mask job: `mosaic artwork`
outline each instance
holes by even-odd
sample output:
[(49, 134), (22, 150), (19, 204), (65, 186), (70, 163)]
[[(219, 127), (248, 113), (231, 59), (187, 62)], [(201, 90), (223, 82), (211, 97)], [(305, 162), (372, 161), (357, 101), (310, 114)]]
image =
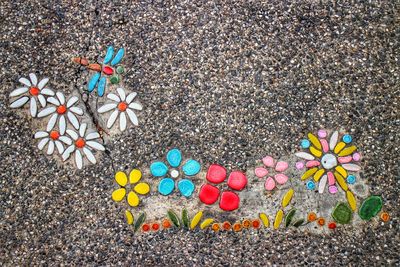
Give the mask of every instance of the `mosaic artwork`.
[[(124, 215), (127, 225), (135, 232), (159, 231), (176, 227), (192, 230), (232, 231), (237, 232), (251, 229), (259, 231), (274, 230), (291, 227), (324, 233), (346, 229), (346, 225), (360, 227), (367, 221), (373, 223), (379, 220), (383, 222), (390, 220), (390, 215), (385, 211), (382, 197), (374, 194), (374, 189), (368, 187), (367, 179), (361, 179), (362, 165), (362, 150), (352, 136), (341, 130), (321, 129), (315, 132), (311, 130), (303, 140), (293, 140), (299, 144), (298, 150), (275, 158), (267, 154), (254, 162), (253, 168), (245, 170), (226, 167), (213, 162), (201, 162), (190, 156), (190, 151), (183, 151), (179, 148), (170, 148), (164, 157), (140, 166), (134, 166), (129, 170), (119, 170), (108, 180), (116, 185), (110, 193), (110, 200), (121, 206), (121, 214), (115, 214), (116, 221)], [(44, 121), (45, 128), (37, 129), (33, 139), (36, 146), (48, 156), (55, 157), (75, 168), (81, 169), (90, 164), (101, 164), (99, 160), (107, 145), (101, 135), (102, 127), (86, 120), (88, 111), (79, 95), (67, 95), (50, 87), (48, 78), (39, 79), (33, 72), (27, 77), (19, 78), (17, 87), (10, 94), (10, 108), (25, 108), (32, 119)], [(91, 72), (86, 89), (81, 90), (98, 99), (100, 106), (92, 111), (105, 121), (105, 128), (121, 133), (130, 127), (139, 127), (137, 113), (144, 108), (136, 99), (138, 94), (125, 88), (122, 83), (124, 68), (121, 64), (125, 51), (122, 47), (116, 51), (111, 45), (107, 49), (102, 63), (90, 63), (87, 58), (77, 57), (72, 60)]]

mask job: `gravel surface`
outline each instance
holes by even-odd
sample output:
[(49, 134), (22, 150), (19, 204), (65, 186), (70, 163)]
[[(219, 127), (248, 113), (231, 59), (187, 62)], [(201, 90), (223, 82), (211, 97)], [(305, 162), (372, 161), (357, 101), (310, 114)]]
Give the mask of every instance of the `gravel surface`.
[[(349, 5), (344, 2), (335, 4), (300, 2), (295, 4), (273, 1), (267, 4), (245, 1), (229, 3), (198, 1), (181, 1), (175, 4), (158, 1), (141, 1), (134, 4), (125, 1), (0, 1), (0, 79), (2, 83), (0, 99), (1, 174), (0, 185), (0, 264), (11, 265), (175, 265), (302, 265), (311, 264), (341, 266), (399, 265), (399, 129), (399, 10), (391, 0)], [(383, 195), (385, 210), (391, 214), (390, 223), (365, 224), (357, 235), (349, 231), (336, 231), (328, 236), (300, 231), (225, 233), (216, 234), (205, 231), (186, 232), (182, 230), (135, 236), (120, 215), (123, 209), (109, 200), (113, 185), (113, 170), (148, 165), (152, 160), (163, 157), (170, 147), (178, 147), (204, 163), (216, 162), (228, 167), (243, 169), (254, 167), (255, 161), (268, 153), (277, 156), (296, 152), (298, 142), (306, 133), (322, 128), (341, 129), (352, 134), (363, 155), (364, 170), (362, 175), (369, 185), (371, 193)], [(86, 87), (87, 72), (72, 63), (70, 58), (79, 55), (94, 59), (103, 55), (108, 44), (126, 47), (124, 84), (130, 89), (137, 91), (145, 110), (139, 114), (140, 126), (107, 140), (110, 155), (102, 158), (100, 164), (78, 171), (47, 157), (37, 149), (31, 135), (37, 130), (34, 122), (23, 110), (10, 110), (8, 95), (17, 85), (18, 78), (31, 72), (50, 77), (52, 88), (68, 93), (76, 93)]]

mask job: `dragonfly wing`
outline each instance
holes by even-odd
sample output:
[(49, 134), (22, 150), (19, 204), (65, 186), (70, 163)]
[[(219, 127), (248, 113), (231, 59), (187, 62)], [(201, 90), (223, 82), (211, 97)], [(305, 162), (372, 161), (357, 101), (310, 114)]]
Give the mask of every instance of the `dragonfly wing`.
[(99, 81), (97, 90), (98, 96), (102, 97), (104, 95), (106, 84), (106, 77), (102, 76), (104, 77), (101, 77)]
[(100, 73), (98, 72), (96, 72), (91, 78), (88, 84), (88, 91), (91, 92), (93, 91), (96, 86), (97, 83), (100, 77)]
[(111, 64), (112, 66), (118, 64), (122, 59), (124, 55), (124, 48), (120, 48), (116, 54), (114, 58), (111, 62)]
[(110, 62), (114, 54), (114, 50), (113, 46), (109, 46), (107, 49), (106, 55), (104, 59), (103, 63), (106, 64)]

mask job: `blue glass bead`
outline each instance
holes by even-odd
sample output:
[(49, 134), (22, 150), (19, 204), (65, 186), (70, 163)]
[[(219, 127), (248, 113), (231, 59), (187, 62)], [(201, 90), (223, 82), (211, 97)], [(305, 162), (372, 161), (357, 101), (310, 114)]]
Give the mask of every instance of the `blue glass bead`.
[(354, 184), (356, 181), (356, 177), (353, 175), (348, 175), (348, 177), (346, 179), (348, 184)]
[(158, 189), (159, 193), (166, 196), (167, 195), (171, 194), (175, 188), (175, 183), (173, 179), (169, 178), (164, 178), (159, 182)]
[(181, 162), (182, 158), (181, 152), (180, 150), (175, 148), (176, 149), (171, 149), (167, 154), (167, 160), (170, 165), (170, 166), (175, 168), (179, 166)]
[(185, 175), (190, 176), (196, 175), (196, 174), (200, 172), (201, 168), (201, 166), (199, 162), (195, 160), (191, 159), (187, 161), (186, 162), (182, 168), (183, 171)]
[(192, 181), (191, 181), (187, 179), (182, 179), (182, 180), (178, 182), (178, 188), (181, 194), (186, 197), (190, 197), (193, 193), (195, 188), (195, 186)]
[(307, 189), (312, 190), (316, 189), (315, 188), (315, 183), (312, 181), (308, 181), (306, 185), (307, 187)]
[(300, 144), (303, 149), (309, 148), (310, 146), (310, 141), (306, 139), (303, 139)]
[(151, 164), (150, 168), (150, 172), (151, 172), (153, 176), (160, 177), (166, 175), (168, 171), (168, 168), (165, 163), (161, 162), (155, 162)]
[(344, 143), (348, 144), (352, 142), (352, 138), (351, 135), (346, 134), (346, 136), (345, 134), (342, 138), (343, 142), (346, 142)]

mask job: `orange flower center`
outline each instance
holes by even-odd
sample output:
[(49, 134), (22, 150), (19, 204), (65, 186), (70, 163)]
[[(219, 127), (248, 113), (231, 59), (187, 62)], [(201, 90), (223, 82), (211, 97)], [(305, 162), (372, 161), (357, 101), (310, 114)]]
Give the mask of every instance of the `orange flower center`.
[(76, 147), (81, 148), (83, 148), (85, 145), (85, 140), (83, 138), (79, 138), (75, 143)]
[(36, 96), (38, 95), (40, 91), (38, 87), (30, 87), (30, 90), (29, 91), (31, 95)]
[(60, 136), (59, 132), (54, 130), (50, 132), (50, 136), (53, 140), (57, 140)]
[(57, 110), (56, 110), (58, 114), (64, 114), (67, 110), (66, 106), (65, 105), (61, 105), (57, 107)]
[(126, 102), (120, 102), (118, 105), (118, 109), (122, 112), (124, 112), (127, 108), (128, 106)]

